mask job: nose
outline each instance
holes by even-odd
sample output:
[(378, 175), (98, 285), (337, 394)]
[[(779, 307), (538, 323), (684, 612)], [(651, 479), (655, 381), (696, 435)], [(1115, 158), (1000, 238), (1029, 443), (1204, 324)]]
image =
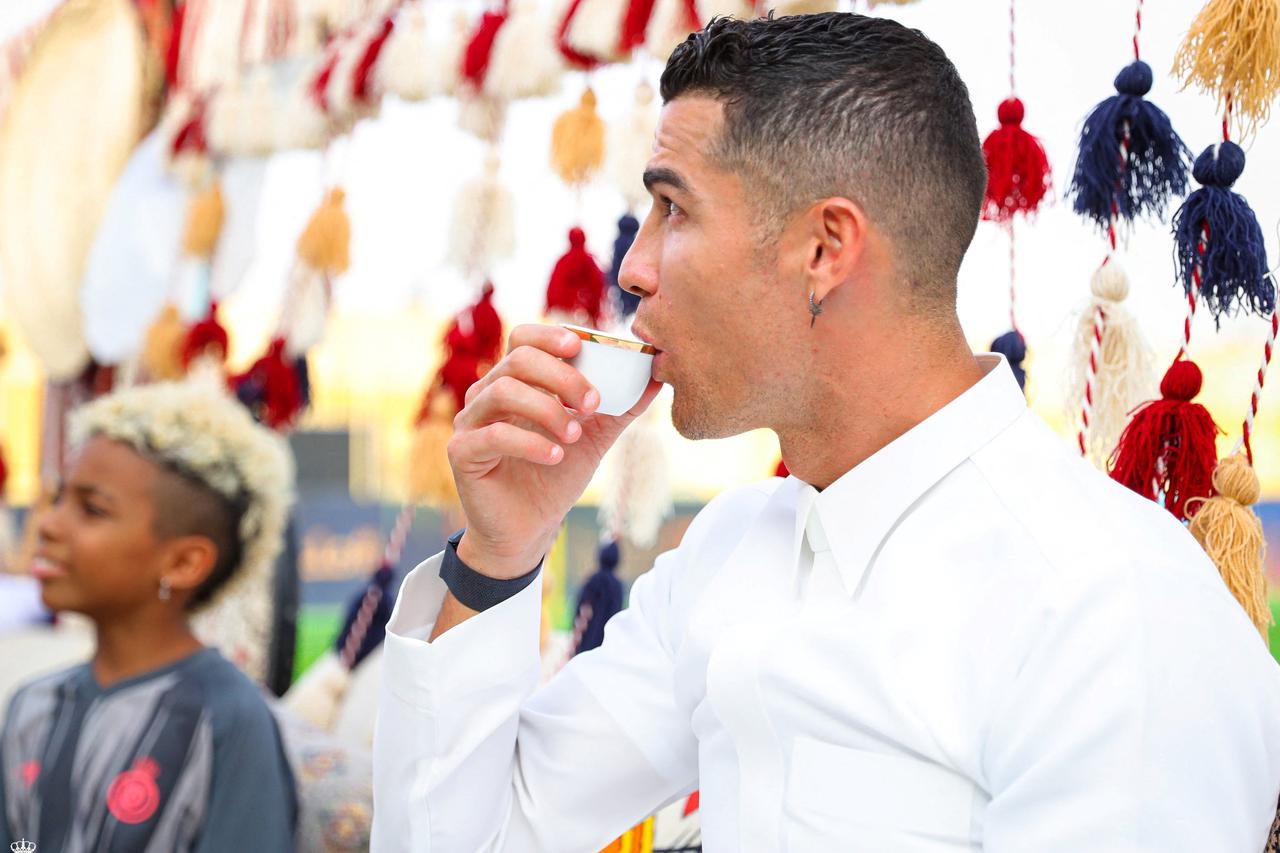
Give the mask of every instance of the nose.
[(658, 285), (658, 263), (657, 252), (658, 242), (653, 225), (653, 213), (651, 212), (638, 232), (619, 269), (618, 281), (619, 287), (631, 294), (642, 298), (655, 295)]
[(63, 538), (63, 517), (65, 513), (67, 501), (63, 499), (55, 499), (44, 504), (35, 506), (31, 509), (36, 515), (33, 521), (39, 543), (46, 543), (55, 542)]

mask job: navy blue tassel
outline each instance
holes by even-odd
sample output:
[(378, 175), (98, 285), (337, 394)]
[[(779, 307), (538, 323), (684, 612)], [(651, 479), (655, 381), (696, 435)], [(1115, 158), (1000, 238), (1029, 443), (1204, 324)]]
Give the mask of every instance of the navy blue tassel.
[(610, 292), (620, 315), (628, 317), (634, 314), (640, 301), (640, 297), (623, 290), (618, 283), (620, 269), (624, 258), (634, 241), (640, 225), (635, 217), (629, 213), (623, 215), (618, 223), (619, 233), (615, 241), (609, 279)]
[[(623, 587), (615, 573), (620, 557), (619, 545), (614, 541), (601, 546), (598, 556), (599, 569), (585, 582), (578, 598), (575, 621), (575, 630), (582, 630), (573, 653), (578, 654), (598, 647), (603, 643), (605, 623), (623, 609)], [(577, 624), (585, 618), (585, 624)]]
[(377, 600), (371, 618), (363, 628), (362, 636), (356, 638), (357, 644), (350, 668), (354, 670), (385, 638), (386, 627), (391, 617), (394, 601), (390, 588), (395, 573), (391, 566), (384, 564), (370, 577), (369, 581), (350, 602), (343, 626), (333, 647), (340, 659), (347, 644), (362, 606), (367, 598), (376, 596)]
[(294, 360), (293, 364), (295, 373), (297, 377), (302, 409), (304, 410), (310, 406), (311, 400), (311, 386), (309, 372), (309, 367), (305, 356), (301, 356)]
[[(1193, 177), (1203, 186), (1190, 194), (1173, 218), (1177, 268), (1186, 294), (1190, 296), (1194, 283), (1194, 271), (1199, 263), (1201, 270), (1200, 297), (1218, 322), (1223, 314), (1234, 313), (1241, 308), (1265, 318), (1269, 317), (1275, 306), (1275, 282), (1268, 268), (1264, 237), (1255, 215), (1244, 198), (1230, 189), (1245, 167), (1245, 154), (1237, 144), (1228, 141), (1208, 148), (1194, 161)], [(1197, 246), (1204, 237), (1204, 254)], [(1201, 234), (1207, 225), (1208, 236)]]
[[(1078, 158), (1069, 191), (1075, 212), (1094, 221), (1105, 230), (1108, 226), (1114, 197), (1118, 217), (1126, 222), (1147, 214), (1163, 220), (1171, 199), (1183, 197), (1187, 190), (1191, 152), (1174, 130), (1167, 115), (1144, 97), (1152, 86), (1152, 69), (1140, 59), (1125, 67), (1116, 77), (1114, 83), (1118, 94), (1099, 103), (1085, 120), (1080, 137)], [(1128, 160), (1122, 162), (1119, 155), (1125, 120), (1130, 124)]]
[(1022, 335), (1015, 329), (998, 336), (991, 344), (990, 351), (1004, 355), (1020, 387), (1025, 389), (1026, 374), (1022, 364), (1026, 356), (1026, 343)]

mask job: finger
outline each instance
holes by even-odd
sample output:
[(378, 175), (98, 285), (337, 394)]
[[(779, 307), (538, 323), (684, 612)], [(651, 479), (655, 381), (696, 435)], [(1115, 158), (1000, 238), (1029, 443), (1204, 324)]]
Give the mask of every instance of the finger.
[(448, 455), (451, 465), (456, 472), (465, 473), (489, 468), (504, 458), (516, 458), (536, 464), (553, 465), (560, 461), (564, 454), (563, 448), (540, 434), (508, 423), (498, 422), (477, 429), (456, 433), (448, 443)]
[(529, 345), (520, 345), (511, 351), (469, 390), (467, 405), (490, 385), (505, 376), (510, 376), (526, 384), (545, 391), (557, 397), (566, 405), (583, 412), (592, 412), (598, 407), (600, 398), (598, 393), (578, 370), (552, 353)]
[(581, 339), (574, 333), (560, 326), (540, 324), (523, 324), (513, 329), (508, 341), (508, 351), (524, 346), (529, 346), (546, 351), (559, 358), (571, 358), (577, 355), (581, 347)]
[(581, 426), (557, 399), (511, 376), (499, 376), (471, 401), (455, 420), (455, 427), (459, 429), (479, 428), (489, 423), (519, 418), (529, 421), (568, 443), (574, 443), (582, 434)]

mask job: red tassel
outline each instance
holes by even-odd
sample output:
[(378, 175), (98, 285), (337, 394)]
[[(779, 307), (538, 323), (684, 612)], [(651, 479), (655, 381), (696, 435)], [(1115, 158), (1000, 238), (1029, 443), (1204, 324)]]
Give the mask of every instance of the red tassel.
[(987, 137), (982, 146), (988, 171), (988, 181), (983, 216), (986, 220), (1007, 221), (1017, 213), (1028, 214), (1036, 210), (1052, 186), (1052, 177), (1046, 153), (1040, 141), (1020, 126), (1024, 116), (1024, 105), (1018, 98), (1012, 97), (999, 104), (998, 114), (1001, 126)]
[(372, 87), (374, 77), (373, 71), (379, 57), (387, 41), (394, 30), (395, 12), (385, 16), (377, 33), (367, 46), (353, 73), (353, 98), (357, 103), (368, 104), (375, 100), (375, 94)]
[(335, 71), (340, 57), (339, 52), (335, 47), (330, 46), (328, 53), (324, 59), (310, 85), (310, 95), (322, 114), (328, 115), (329, 107), (327, 91), (330, 80)]
[(619, 44), (620, 52), (625, 55), (645, 43), (646, 33), (655, 5), (655, 0), (630, 0), (624, 18)]
[(3, 448), (0, 446), (0, 504), (6, 503), (5, 491), (7, 484), (8, 472), (3, 452)]
[(166, 87), (170, 93), (180, 90), (181, 43), (183, 36), (186, 8), (185, 1), (175, 4), (170, 33), (170, 40), (166, 50), (165, 65)]
[(462, 75), (478, 92), (482, 89), (492, 53), (494, 43), (500, 29), (507, 20), (507, 11), (488, 11), (483, 14), (466, 47), (463, 58)]
[(191, 105), (189, 114), (174, 136), (171, 145), (171, 155), (175, 160), (180, 154), (189, 153), (204, 155), (209, 150), (204, 126), (205, 112), (205, 103), (200, 100), (194, 100)]
[(585, 235), (581, 228), (575, 227), (569, 232), (570, 248), (555, 264), (547, 290), (545, 312), (550, 313), (556, 311), (562, 312), (595, 326), (601, 324), (605, 291), (605, 278), (596, 261), (585, 247)]
[(491, 366), (501, 358), (504, 347), (504, 338), (502, 321), (492, 302), (493, 287), (491, 283), (485, 284), (480, 301), (471, 309), (472, 337), (476, 356)]
[(1146, 498), (1155, 500), (1158, 493), (1163, 495), (1165, 507), (1180, 520), (1185, 520), (1194, 514), (1200, 502), (1187, 506), (1193, 498), (1206, 498), (1211, 494), (1213, 473), (1216, 463), (1216, 436), (1220, 431), (1207, 410), (1201, 404), (1190, 402), (1202, 388), (1202, 372), (1193, 361), (1179, 359), (1170, 367), (1161, 382), (1162, 399), (1146, 403), (1135, 410), (1110, 460), (1111, 477)]
[(211, 303), (207, 316), (189, 329), (182, 346), (181, 357), (184, 368), (189, 367), (196, 358), (207, 355), (214, 357), (219, 362), (225, 361), (229, 348), (229, 336), (227, 330), (216, 320), (217, 303)]
[(789, 470), (784, 459), (780, 458), (779, 459), (775, 468), (774, 476), (782, 478), (785, 478), (789, 476)]
[(464, 407), (467, 390), (501, 357), (504, 346), (503, 324), (492, 303), (493, 286), (486, 284), (479, 301), (456, 318), (446, 332), (443, 341), (446, 357), (431, 385), (415, 420), (415, 425), (421, 425), (429, 418), (435, 397), (441, 393), (453, 394), (454, 411), (459, 411)]
[(601, 64), (599, 58), (579, 52), (568, 43), (566, 36), (571, 22), (583, 0), (572, 0), (557, 32), (557, 44), (561, 54), (572, 67), (581, 70), (592, 70)]
[(257, 360), (245, 373), (235, 380), (237, 394), (254, 412), (259, 421), (274, 429), (280, 429), (293, 423), (303, 408), (302, 395), (295, 366), (284, 356), (285, 338), (279, 337), (272, 341), (266, 354)]

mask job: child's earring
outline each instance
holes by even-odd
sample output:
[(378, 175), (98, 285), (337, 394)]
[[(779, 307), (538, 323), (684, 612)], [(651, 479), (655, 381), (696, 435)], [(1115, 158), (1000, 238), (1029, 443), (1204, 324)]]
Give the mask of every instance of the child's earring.
[(171, 589), (170, 582), (167, 577), (161, 577), (159, 583), (158, 598), (163, 601), (168, 601), (171, 596)]

